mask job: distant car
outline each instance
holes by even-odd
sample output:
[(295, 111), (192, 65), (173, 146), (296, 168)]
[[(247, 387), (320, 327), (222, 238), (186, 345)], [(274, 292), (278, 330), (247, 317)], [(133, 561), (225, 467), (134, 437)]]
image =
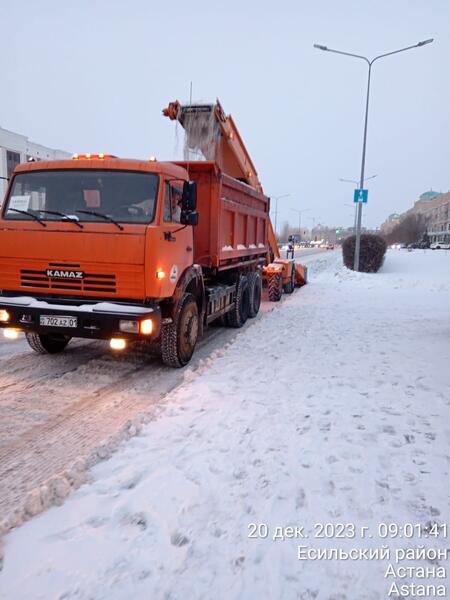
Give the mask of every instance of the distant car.
[(328, 250), (334, 250), (334, 244), (332, 243), (327, 243), (326, 248)]
[(450, 249), (450, 243), (439, 242), (435, 242), (431, 244), (430, 245), (430, 249), (434, 250), (437, 249), (443, 249), (447, 250)]

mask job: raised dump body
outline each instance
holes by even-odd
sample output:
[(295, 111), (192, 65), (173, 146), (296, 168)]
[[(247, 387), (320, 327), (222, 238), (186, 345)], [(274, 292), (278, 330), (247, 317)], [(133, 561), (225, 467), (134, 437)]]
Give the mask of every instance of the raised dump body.
[(197, 183), (197, 207), (200, 221), (194, 230), (194, 262), (208, 269), (226, 270), (241, 264), (250, 262), (261, 263), (265, 262), (268, 251), (269, 199), (250, 186), (224, 174), (218, 168), (216, 163), (211, 161), (183, 163), (176, 163), (188, 170), (190, 179)]

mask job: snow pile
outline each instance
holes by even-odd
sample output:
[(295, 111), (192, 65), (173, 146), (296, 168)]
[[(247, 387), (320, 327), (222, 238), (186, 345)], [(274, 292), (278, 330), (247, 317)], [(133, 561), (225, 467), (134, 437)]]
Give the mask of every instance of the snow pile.
[[(385, 575), (389, 560), (298, 560), (300, 545), (315, 550), (338, 549), (414, 548), (420, 545), (441, 551), (446, 545), (445, 538), (380, 538), (379, 523), (417, 524), (422, 534), (449, 521), (449, 424), (450, 293), (448, 289), (448, 260), (444, 253), (389, 253), (381, 273), (366, 276), (343, 269), (339, 252), (322, 256), (310, 265), (311, 283), (281, 304), (195, 372), (186, 368), (184, 384), (166, 397), (165, 410), (107, 461), (92, 469), (92, 483), (81, 487), (63, 506), (51, 509), (9, 535), (0, 586), (6, 599), (63, 598), (69, 599), (182, 598), (384, 600), (394, 579)], [(308, 538), (272, 539), (279, 527), (300, 527)], [(267, 524), (269, 536), (251, 537), (252, 524)], [(316, 537), (321, 523), (335, 527), (333, 538)], [(417, 560), (400, 565), (439, 566), (442, 562)], [(339, 523), (349, 535), (355, 525), (354, 537), (337, 536)], [(443, 584), (443, 580), (422, 580), (418, 583)], [(361, 535), (364, 526), (372, 537)]]

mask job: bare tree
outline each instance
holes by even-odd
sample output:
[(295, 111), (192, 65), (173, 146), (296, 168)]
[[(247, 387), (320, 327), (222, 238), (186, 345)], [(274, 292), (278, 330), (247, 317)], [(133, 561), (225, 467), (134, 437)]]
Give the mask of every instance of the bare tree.
[(417, 213), (413, 213), (408, 215), (398, 223), (390, 233), (385, 236), (386, 241), (390, 244), (395, 243), (410, 244), (422, 240), (427, 230), (427, 219), (423, 214)]

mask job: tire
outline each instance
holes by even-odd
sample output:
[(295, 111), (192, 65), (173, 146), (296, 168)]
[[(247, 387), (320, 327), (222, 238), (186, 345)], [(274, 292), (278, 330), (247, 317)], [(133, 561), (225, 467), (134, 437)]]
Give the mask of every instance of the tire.
[(241, 275), (238, 280), (237, 285), (235, 304), (232, 310), (226, 313), (227, 325), (231, 327), (238, 328), (242, 327), (245, 323), (249, 315), (249, 306), (250, 302), (249, 289), (249, 282), (247, 276)]
[(185, 366), (190, 360), (194, 352), (198, 337), (199, 329), (199, 321), (198, 308), (195, 298), (192, 294), (188, 293), (183, 296), (173, 322), (163, 326), (161, 333), (161, 354), (163, 363), (170, 367), (179, 368)]
[(295, 268), (293, 265), (291, 276), (289, 281), (284, 287), (284, 292), (287, 294), (291, 294), (294, 292), (295, 286)]
[(258, 270), (253, 272), (248, 275), (249, 289), (249, 303), (248, 318), (254, 318), (258, 314), (260, 307), (261, 303), (262, 287), (262, 280), (261, 275)]
[(26, 333), (26, 338), (29, 345), (37, 354), (54, 354), (62, 352), (70, 341), (71, 337), (58, 334), (39, 334), (34, 332)]
[(282, 274), (278, 272), (271, 274), (268, 281), (268, 297), (270, 302), (276, 302), (280, 301), (282, 294), (283, 287), (282, 282)]

